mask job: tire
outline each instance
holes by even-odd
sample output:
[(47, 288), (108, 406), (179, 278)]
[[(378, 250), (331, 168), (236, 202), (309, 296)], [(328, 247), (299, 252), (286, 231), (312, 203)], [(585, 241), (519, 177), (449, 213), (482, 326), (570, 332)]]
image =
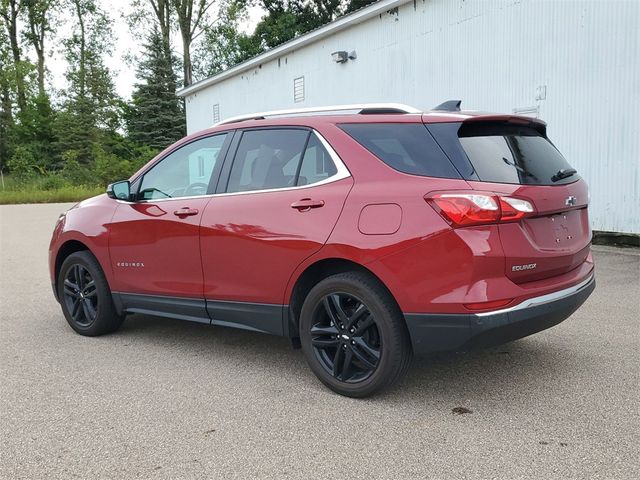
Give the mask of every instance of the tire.
[(360, 272), (347, 272), (328, 277), (320, 282), (310, 291), (303, 304), (300, 321), (300, 336), (303, 352), (310, 367), (319, 380), (336, 393), (351, 397), (366, 397), (391, 386), (405, 374), (410, 364), (412, 353), (410, 341), (404, 318), (390, 293), (373, 276)]
[(65, 317), (70, 326), (78, 333), (85, 336), (96, 336), (117, 331), (124, 319), (124, 315), (117, 315), (109, 287), (103, 272), (96, 258), (89, 251), (81, 251), (70, 254), (64, 261), (60, 269), (57, 282), (58, 297)]

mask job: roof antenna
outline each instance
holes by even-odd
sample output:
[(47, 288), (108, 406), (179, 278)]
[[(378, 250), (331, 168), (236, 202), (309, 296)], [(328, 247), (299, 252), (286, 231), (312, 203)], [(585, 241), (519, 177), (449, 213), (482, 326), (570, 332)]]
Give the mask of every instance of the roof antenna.
[(462, 100), (449, 100), (439, 105), (432, 110), (439, 111), (460, 111), (461, 101)]

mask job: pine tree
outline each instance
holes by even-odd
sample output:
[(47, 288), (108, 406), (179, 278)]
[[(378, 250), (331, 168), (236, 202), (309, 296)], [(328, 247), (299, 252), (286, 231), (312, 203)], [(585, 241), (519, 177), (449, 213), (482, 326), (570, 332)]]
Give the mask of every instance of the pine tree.
[(58, 128), (62, 152), (73, 152), (80, 163), (88, 164), (94, 160), (94, 146), (109, 137), (116, 136), (118, 127), (118, 110), (119, 100), (116, 94), (111, 73), (104, 64), (103, 55), (110, 53), (112, 41), (111, 20), (98, 6), (94, 0), (71, 0), (71, 5), (77, 21), (73, 34), (64, 41), (66, 59), (69, 65), (66, 74), (68, 82), (63, 109), (58, 116)]
[(177, 77), (173, 68), (173, 62), (167, 59), (164, 53), (162, 36), (155, 26), (144, 46), (145, 51), (137, 70), (138, 83), (136, 83), (126, 120), (128, 133), (131, 139), (142, 145), (147, 145), (153, 148), (164, 148), (184, 136), (185, 132), (185, 119), (182, 101), (175, 96), (177, 81)]

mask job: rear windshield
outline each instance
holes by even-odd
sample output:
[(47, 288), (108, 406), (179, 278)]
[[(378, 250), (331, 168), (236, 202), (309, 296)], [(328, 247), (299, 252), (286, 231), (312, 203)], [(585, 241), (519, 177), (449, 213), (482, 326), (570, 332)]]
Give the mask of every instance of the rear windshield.
[[(566, 174), (572, 168), (565, 159), (549, 140), (532, 127), (487, 122), (475, 124), (471, 123), (463, 124), (458, 133), (459, 140), (480, 181), (502, 183), (543, 185), (554, 185), (574, 182), (579, 178), (577, 174)], [(564, 170), (564, 175), (558, 173)]]
[(360, 144), (389, 166), (401, 172), (417, 175), (444, 178), (460, 178), (460, 175), (423, 124), (401, 123), (366, 123), (364, 124), (340, 124), (340, 128), (353, 138)]

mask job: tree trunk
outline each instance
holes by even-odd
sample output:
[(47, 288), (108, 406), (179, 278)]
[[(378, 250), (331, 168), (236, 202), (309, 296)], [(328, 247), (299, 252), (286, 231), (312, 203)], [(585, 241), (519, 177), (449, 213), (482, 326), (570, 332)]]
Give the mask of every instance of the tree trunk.
[(171, 41), (170, 37), (171, 33), (171, 9), (170, 0), (149, 0), (152, 6), (155, 15), (159, 25), (162, 41), (163, 54), (167, 61), (171, 62), (172, 57), (171, 46)]
[(18, 38), (17, 25), (21, 6), (17, 0), (9, 0), (9, 6), (10, 10), (5, 18), (7, 26), (11, 49), (15, 68), (17, 102), (20, 113), (25, 113), (27, 107), (24, 78), (20, 67), (21, 61), (21, 52)]
[(37, 53), (37, 61), (38, 83), (38, 89), (39, 95), (42, 99), (46, 95), (45, 84), (45, 63), (44, 52), (39, 50)]
[(183, 46), (183, 86), (186, 87), (193, 83), (192, 76), (192, 65), (190, 51), (190, 46), (191, 40), (190, 36), (182, 34)]
[(41, 98), (46, 97), (45, 84), (45, 38), (48, 27), (48, 20), (47, 16), (51, 5), (50, 1), (43, 0), (35, 1), (32, 0), (26, 4), (28, 16), (27, 16), (29, 32), (28, 39), (36, 52), (37, 60), (37, 71), (38, 93)]
[(0, 78), (0, 103), (1, 107), (0, 114), (3, 118), (6, 125), (10, 126), (14, 124), (11, 98), (10, 89), (8, 83), (2, 78)]
[(74, 2), (75, 6), (81, 33), (80, 38), (80, 47), (79, 70), (79, 95), (80, 99), (84, 100), (86, 96), (86, 47), (85, 28), (83, 14), (79, 1), (75, 0)]
[[(191, 44), (193, 41), (195, 33), (198, 29), (206, 11), (214, 2), (212, 1), (208, 3), (206, 0), (171, 0), (178, 19), (178, 23), (183, 43), (183, 87), (193, 84), (192, 73), (192, 64), (190, 51)], [(196, 11), (194, 17), (194, 4), (197, 3)]]

